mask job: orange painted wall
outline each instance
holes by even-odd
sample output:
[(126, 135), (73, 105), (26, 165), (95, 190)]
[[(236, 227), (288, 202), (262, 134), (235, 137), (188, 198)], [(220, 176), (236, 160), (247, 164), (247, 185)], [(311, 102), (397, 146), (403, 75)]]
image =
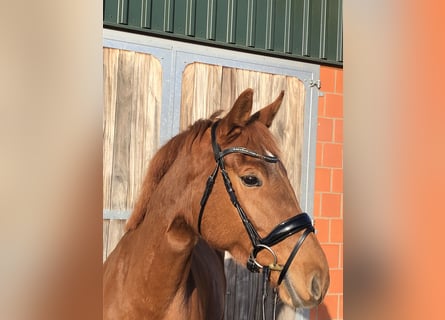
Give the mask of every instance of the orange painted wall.
[(315, 179), (314, 210), (315, 226), (317, 230), (317, 236), (327, 256), (330, 268), (331, 283), (325, 301), (319, 306), (311, 310), (310, 320), (343, 320), (343, 69), (321, 66), (320, 72), (321, 88), (323, 96), (319, 97)]

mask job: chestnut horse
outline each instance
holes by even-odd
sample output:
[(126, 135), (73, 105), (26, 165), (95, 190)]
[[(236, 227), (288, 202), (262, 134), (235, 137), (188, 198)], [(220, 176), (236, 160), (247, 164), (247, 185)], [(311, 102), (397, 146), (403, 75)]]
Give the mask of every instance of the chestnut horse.
[(251, 116), (253, 89), (247, 89), (239, 96), (227, 115), (220, 119), (215, 115), (208, 120), (200, 120), (165, 144), (155, 155), (151, 162), (133, 213), (127, 223), (127, 231), (104, 264), (103, 287), (104, 319), (223, 319), (225, 287), (224, 265), (222, 251), (227, 250), (240, 264), (247, 264), (250, 271), (267, 273), (271, 286), (276, 287), (281, 301), (293, 307), (311, 307), (321, 303), (329, 284), (329, 277), (327, 260), (313, 232), (312, 220), (302, 211), (283, 165), (279, 160), (279, 151), (269, 128), (281, 104), (284, 92), (270, 104)]

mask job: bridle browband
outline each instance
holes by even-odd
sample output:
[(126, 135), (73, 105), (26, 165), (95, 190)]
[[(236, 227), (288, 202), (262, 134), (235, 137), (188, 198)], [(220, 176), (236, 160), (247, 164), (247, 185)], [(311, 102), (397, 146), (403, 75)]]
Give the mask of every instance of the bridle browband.
[[(219, 121), (216, 121), (211, 128), (211, 137), (212, 145), (216, 166), (207, 181), (206, 186), (200, 204), (201, 206), (198, 219), (198, 231), (201, 235), (201, 225), (204, 209), (213, 187), (217, 173), (220, 169), (224, 184), (226, 189), (230, 197), (232, 203), (237, 210), (253, 246), (247, 265), (248, 270), (252, 272), (259, 272), (262, 268), (264, 274), (267, 274), (267, 282), (270, 275), (270, 271), (280, 271), (278, 285), (280, 285), (285, 276), (292, 261), (306, 238), (314, 229), (311, 219), (307, 213), (301, 213), (277, 225), (268, 235), (263, 238), (259, 235), (254, 226), (239, 203), (225, 167), (224, 160), (225, 156), (232, 153), (237, 153), (262, 160), (271, 163), (276, 163), (280, 161), (276, 156), (262, 155), (242, 147), (233, 147), (222, 150), (216, 141), (216, 131)], [(271, 247), (292, 235), (304, 230), (284, 265), (277, 265), (277, 257)], [(259, 252), (264, 249), (270, 252), (274, 258), (274, 262), (266, 266), (260, 264), (256, 261), (256, 257)]]

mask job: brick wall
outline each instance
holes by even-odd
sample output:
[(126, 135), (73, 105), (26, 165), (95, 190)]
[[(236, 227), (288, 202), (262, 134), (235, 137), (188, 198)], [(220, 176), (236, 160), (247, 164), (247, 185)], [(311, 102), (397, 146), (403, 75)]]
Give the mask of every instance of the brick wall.
[(314, 209), (315, 224), (318, 238), (326, 254), (329, 263), (331, 280), (330, 287), (323, 303), (318, 307), (311, 310), (310, 320), (343, 320), (343, 73), (343, 69), (322, 66), (320, 72), (322, 97), (319, 98), (316, 158)]

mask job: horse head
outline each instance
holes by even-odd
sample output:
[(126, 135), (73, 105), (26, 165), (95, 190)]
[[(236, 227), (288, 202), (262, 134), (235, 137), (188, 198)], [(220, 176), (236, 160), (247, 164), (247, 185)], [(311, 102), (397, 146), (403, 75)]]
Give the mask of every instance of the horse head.
[(252, 115), (253, 89), (247, 89), (239, 96), (227, 115), (212, 124), (191, 151), (190, 156), (195, 157), (189, 163), (196, 175), (195, 191), (192, 196), (193, 210), (193, 224), (204, 239), (215, 248), (229, 251), (236, 260), (254, 272), (269, 271), (271, 285), (278, 288), (278, 293), (282, 301), (293, 307), (311, 307), (320, 303), (325, 295), (329, 284), (329, 275), (327, 259), (313, 231), (312, 221), (307, 214), (303, 213), (287, 175), (286, 169), (280, 160), (280, 153), (273, 136), (269, 129), (283, 99), (284, 91), (272, 103)]

